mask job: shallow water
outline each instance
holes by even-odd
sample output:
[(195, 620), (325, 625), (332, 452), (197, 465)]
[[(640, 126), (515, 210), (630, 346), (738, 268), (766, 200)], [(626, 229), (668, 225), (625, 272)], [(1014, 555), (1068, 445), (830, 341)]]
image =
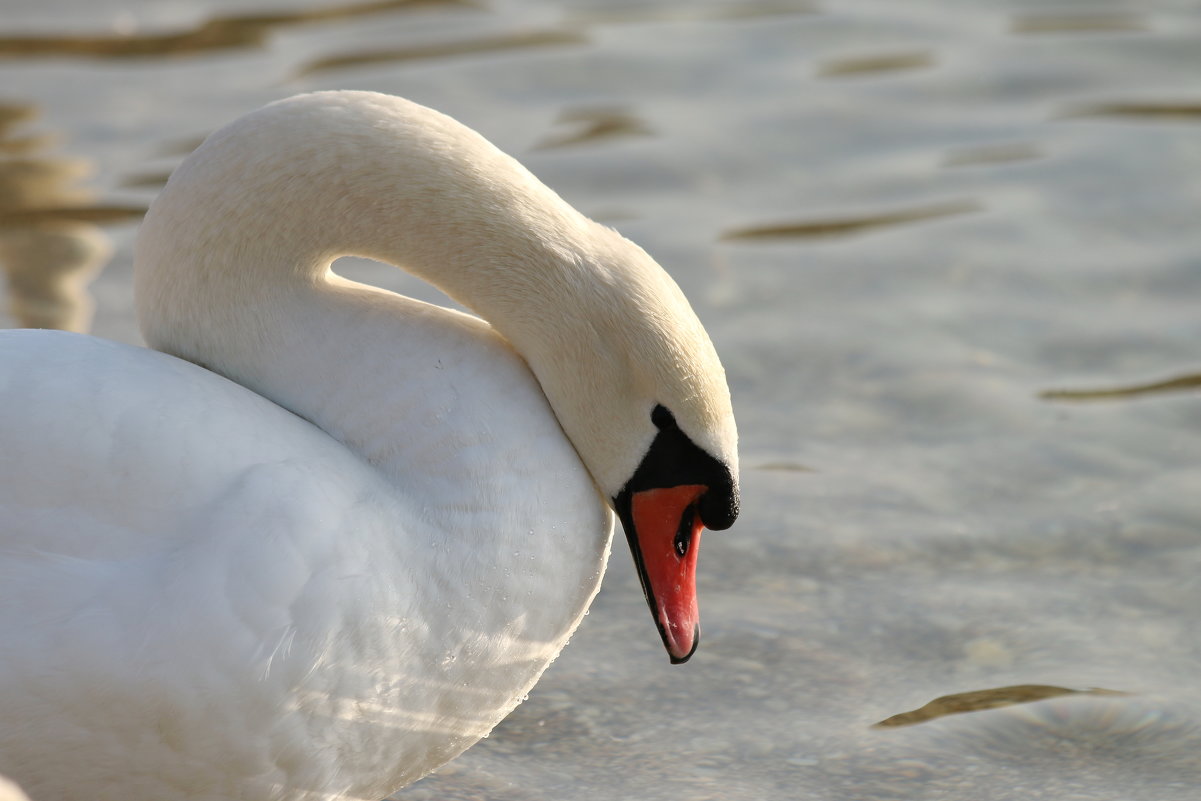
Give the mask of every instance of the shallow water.
[[(401, 94), (448, 112), (515, 155), (584, 212), (614, 225), (652, 252), (689, 294), (727, 364), (742, 434), (744, 513), (733, 531), (706, 535), (699, 576), (704, 635), (698, 655), (683, 668), (667, 664), (624, 551), (619, 551), (590, 617), (529, 699), (486, 741), (398, 799), (1193, 799), (1201, 782), (1201, 578), (1201, 80), (1201, 12), (1191, 0), (1083, 2), (908, 0), (694, 2), (294, 3), (197, 2), (6, 0), (0, 33), (0, 257), (8, 271), (103, 272), (91, 286), (96, 334), (137, 343), (130, 288), (132, 222), (174, 164), (208, 131), (265, 101), (312, 88), (366, 88)], [(16, 276), (8, 293), (66, 325), (86, 326), (86, 296)], [(345, 271), (431, 300), (438, 294), (397, 272), (358, 262)], [(909, 725), (872, 725), (950, 695)]]

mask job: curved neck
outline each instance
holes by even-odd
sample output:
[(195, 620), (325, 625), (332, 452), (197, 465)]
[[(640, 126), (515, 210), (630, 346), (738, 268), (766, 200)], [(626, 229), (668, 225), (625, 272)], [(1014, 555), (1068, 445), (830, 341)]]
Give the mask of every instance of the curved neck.
[(353, 92), (330, 103), (331, 95), (309, 95), (269, 106), (214, 134), (175, 174), (148, 214), (139, 239), (137, 276), (138, 310), (147, 339), (190, 351), (179, 322), (190, 317), (179, 305), (204, 305), (206, 314), (247, 303), (259, 304), (283, 292), (313, 285), (323, 279), (333, 258), (357, 254), (400, 266), (435, 285), (503, 330), (521, 335), (523, 317), (545, 315), (547, 309), (531, 310), (530, 298), (559, 297), (581, 283), (571, 272), (586, 269), (592, 258), (579, 250), (601, 228), (579, 214), (516, 162), (475, 133), (435, 111), (395, 98)]
[(369, 309), (398, 300), (379, 291), (349, 292), (345, 282), (330, 281), (329, 265), (340, 255), (360, 255), (397, 265), (433, 284), (489, 321), (530, 360), (549, 326), (568, 333), (588, 306), (596, 258), (585, 249), (612, 234), (579, 214), (516, 162), (475, 133), (433, 110), (396, 98), (366, 93), (327, 93), (297, 97), (266, 107), (215, 133), (178, 169), (147, 215), (138, 239), (135, 275), (138, 316), (149, 345), (213, 369), (307, 417), (318, 403), (299, 400), (292, 393), (318, 391), (300, 386), (306, 368), (296, 360), (324, 356), (325, 378), (313, 376), (317, 385), (329, 384), (330, 361), (354, 356), (327, 353), (332, 346), (390, 348), (396, 339), (362, 327), (361, 318)]
[(397, 265), (426, 280), (482, 316), (520, 353), (537, 377), (561, 424), (607, 497), (614, 498), (655, 436), (648, 414), (661, 396), (682, 399), (675, 414), (701, 447), (718, 454), (734, 454), (734, 428), (723, 372), (708, 337), (677, 286), (640, 248), (575, 211), (512, 159), (472, 131), (436, 111), (393, 97), (362, 92), (327, 92), (290, 98), (248, 115), (214, 134), (177, 170), (146, 216), (136, 247), (135, 288), (139, 320), (148, 345), (213, 369), (332, 431), (310, 384), (331, 383), (329, 360), (355, 360), (355, 348), (371, 350), (377, 371), (401, 335), (381, 319), (378, 329), (361, 324), (374, 308), (397, 308), (398, 296), (331, 279), (329, 265), (341, 255), (360, 255)]

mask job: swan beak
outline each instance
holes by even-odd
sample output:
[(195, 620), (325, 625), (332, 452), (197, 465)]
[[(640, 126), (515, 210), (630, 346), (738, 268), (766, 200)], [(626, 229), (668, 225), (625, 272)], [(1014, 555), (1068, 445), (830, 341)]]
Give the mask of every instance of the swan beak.
[(621, 516), (639, 573), (645, 595), (672, 663), (679, 664), (687, 661), (696, 650), (700, 635), (695, 575), (700, 534), (704, 526), (696, 509), (696, 502), (708, 489), (705, 485), (690, 484), (666, 488), (655, 488), (632, 493), (627, 513)]

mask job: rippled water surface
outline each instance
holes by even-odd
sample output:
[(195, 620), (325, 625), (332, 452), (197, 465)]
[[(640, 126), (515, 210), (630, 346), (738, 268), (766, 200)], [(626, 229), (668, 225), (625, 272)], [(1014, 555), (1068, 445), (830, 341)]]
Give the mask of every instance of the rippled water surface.
[[(9, 280), (5, 322), (88, 328), (90, 276), (94, 333), (136, 343), (130, 277), (134, 223), (168, 172), (208, 131), (264, 102), (307, 89), (360, 88), (399, 93), (452, 114), (515, 155), (584, 212), (616, 226), (651, 251), (690, 295), (727, 365), (742, 433), (744, 513), (734, 530), (706, 536), (699, 577), (705, 637), (692, 663), (669, 667), (624, 552), (619, 550), (591, 616), (531, 697), (487, 740), (398, 799), (1194, 799), (1201, 784), (1201, 57), (1201, 12), (1194, 1), (747, 0), (743, 2), (313, 2), (6, 0), (0, 25), (0, 260)], [(438, 295), (403, 274), (350, 262), (344, 271), (429, 299)]]

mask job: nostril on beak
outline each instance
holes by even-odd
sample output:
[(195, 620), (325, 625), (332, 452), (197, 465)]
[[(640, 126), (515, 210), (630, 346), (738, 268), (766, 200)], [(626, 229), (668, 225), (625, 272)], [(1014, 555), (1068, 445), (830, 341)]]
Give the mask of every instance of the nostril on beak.
[(687, 555), (690, 546), (692, 542), (694, 529), (694, 523), (696, 519), (696, 508), (694, 504), (688, 508), (682, 516), (679, 526), (673, 541), (674, 549), (678, 557), (682, 558)]

